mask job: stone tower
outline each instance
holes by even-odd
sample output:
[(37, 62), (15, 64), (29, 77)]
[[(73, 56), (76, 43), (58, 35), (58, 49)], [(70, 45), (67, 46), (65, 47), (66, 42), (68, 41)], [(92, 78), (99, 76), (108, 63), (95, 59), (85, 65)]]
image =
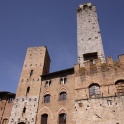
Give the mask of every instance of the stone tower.
[(22, 71), (19, 82), (18, 88), (16, 94), (16, 98), (12, 109), (11, 116), (9, 122), (9, 124), (16, 124), (20, 123), (35, 124), (37, 110), (38, 108), (38, 103), (40, 91), (41, 83), (40, 75), (46, 74), (49, 73), (50, 60), (48, 52), (46, 47), (42, 46), (43, 47), (38, 47), (28, 48)]
[(86, 4), (80, 5), (78, 9), (77, 10), (77, 38), (78, 54), (78, 62), (82, 67), (83, 65), (83, 63), (88, 60), (92, 63), (90, 64), (94, 64), (94, 59), (101, 59), (102, 62), (106, 61), (105, 60), (103, 48), (101, 37), (98, 21), (96, 10), (96, 7), (90, 3), (88, 3)]

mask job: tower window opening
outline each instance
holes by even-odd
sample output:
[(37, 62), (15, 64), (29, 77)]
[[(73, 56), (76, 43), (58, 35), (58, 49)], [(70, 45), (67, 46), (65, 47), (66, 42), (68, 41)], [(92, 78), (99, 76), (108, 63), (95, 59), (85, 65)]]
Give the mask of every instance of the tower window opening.
[(26, 96), (30, 91), (30, 87), (27, 87)]
[(23, 113), (27, 112), (26, 111), (26, 107), (23, 108)]
[(98, 59), (98, 57), (97, 52), (93, 52), (95, 53), (91, 53), (83, 54), (84, 61), (85, 61), (89, 60), (90, 62), (90, 64), (94, 64), (94, 59)]
[(31, 70), (30, 73), (30, 78), (33, 74), (33, 70)]

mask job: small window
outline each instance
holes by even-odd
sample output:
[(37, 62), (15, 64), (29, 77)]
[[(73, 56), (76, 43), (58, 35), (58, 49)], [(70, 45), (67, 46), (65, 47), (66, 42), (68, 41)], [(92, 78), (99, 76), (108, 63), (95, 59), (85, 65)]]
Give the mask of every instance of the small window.
[(27, 87), (26, 96), (30, 91), (30, 87)]
[(63, 78), (60, 78), (60, 84), (63, 84)]
[(60, 95), (60, 101), (66, 100), (66, 92), (61, 92)]
[(33, 74), (33, 70), (31, 70), (30, 73), (30, 78)]
[(118, 80), (115, 84), (116, 86), (118, 96), (119, 95), (124, 95), (124, 80)]
[(66, 84), (67, 78), (65, 76), (64, 80), (64, 84)]
[(94, 59), (98, 59), (98, 56), (96, 51), (95, 53), (91, 53), (83, 54), (84, 61), (85, 61), (89, 60), (90, 62), (90, 64), (94, 64)]
[(100, 97), (100, 88), (98, 84), (92, 84), (91, 86), (90, 84), (89, 91), (89, 95), (91, 98)]
[(60, 115), (59, 113), (59, 124), (66, 124), (66, 114), (65, 113), (61, 113)]
[(67, 78), (65, 77), (63, 78), (62, 76), (60, 79), (60, 84), (66, 84), (67, 80)]
[(23, 108), (23, 113), (27, 112), (26, 111), (26, 107)]
[(48, 116), (48, 114), (45, 114), (41, 115), (41, 124), (47, 124)]
[(14, 99), (14, 98), (11, 97), (8, 99), (8, 103), (13, 103)]
[(50, 95), (48, 94), (44, 96), (44, 103), (50, 103)]
[(107, 104), (110, 105), (112, 105), (112, 100), (107, 100)]
[(51, 80), (47, 81), (46, 80), (45, 87), (50, 87), (51, 85)]

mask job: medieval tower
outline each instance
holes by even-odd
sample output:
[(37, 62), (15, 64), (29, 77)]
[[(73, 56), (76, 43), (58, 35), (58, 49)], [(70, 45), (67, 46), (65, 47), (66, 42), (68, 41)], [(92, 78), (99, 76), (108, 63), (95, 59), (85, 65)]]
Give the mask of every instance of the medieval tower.
[(47, 50), (47, 48), (43, 46), (42, 47), (38, 47), (28, 48), (24, 63), (22, 71), (19, 82), (18, 88), (16, 93), (16, 97), (11, 114), (10, 121), (9, 119), (9, 124), (13, 124), (17, 123), (22, 122), (33, 124), (35, 123), (36, 115), (38, 107), (38, 103), (40, 90), (41, 84), (41, 79), (40, 75), (46, 74), (49, 73), (50, 59)]
[(84, 62), (85, 61), (89, 60), (92, 64), (94, 59), (98, 59), (98, 58), (102, 60), (103, 63), (105, 60), (105, 58), (103, 48), (101, 37), (100, 30), (99, 26), (98, 21), (96, 10), (96, 7), (91, 4), (92, 3), (88, 3), (86, 4), (80, 5), (78, 9), (77, 10), (77, 38), (78, 54), (78, 63), (82, 66)]
[[(0, 124), (124, 124), (124, 66), (124, 55), (119, 55), (117, 61), (113, 61), (112, 57), (105, 58), (101, 37), (96, 10), (96, 7), (90, 3), (85, 3), (87, 4), (79, 5), (77, 12), (77, 35), (78, 63), (73, 66), (75, 67), (55, 72), (49, 73), (50, 63), (50, 58), (46, 46), (28, 48), (19, 82), (16, 94), (16, 99), (14, 100), (14, 94), (8, 94), (8, 92), (0, 92), (0, 106), (4, 108), (0, 113)], [(2, 96), (4, 93), (4, 99)]]

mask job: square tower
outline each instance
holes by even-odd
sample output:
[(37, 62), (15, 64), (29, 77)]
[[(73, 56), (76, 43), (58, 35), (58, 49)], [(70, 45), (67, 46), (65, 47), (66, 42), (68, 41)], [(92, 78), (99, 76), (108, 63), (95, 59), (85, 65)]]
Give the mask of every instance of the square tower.
[(36, 119), (36, 115), (38, 108), (38, 104), (39, 96), (41, 88), (41, 80), (40, 75), (46, 74), (49, 73), (50, 62), (50, 58), (46, 47), (42, 46), (43, 47), (36, 47), (28, 48), (21, 74), (18, 87), (16, 94), (16, 98), (12, 109), (11, 114), (9, 121), (9, 124), (15, 124), (22, 123), (27, 124), (25, 123), (35, 124)]
[(102, 63), (103, 61), (104, 63), (105, 59), (103, 48), (101, 37), (100, 30), (98, 22), (98, 20), (96, 11), (96, 7), (90, 3), (85, 3), (87, 4), (79, 5), (79, 8), (77, 10), (77, 38), (78, 54), (78, 62), (82, 67), (83, 65), (83, 63), (88, 60), (93, 64), (95, 62), (92, 60), (97, 59), (101, 59)]

